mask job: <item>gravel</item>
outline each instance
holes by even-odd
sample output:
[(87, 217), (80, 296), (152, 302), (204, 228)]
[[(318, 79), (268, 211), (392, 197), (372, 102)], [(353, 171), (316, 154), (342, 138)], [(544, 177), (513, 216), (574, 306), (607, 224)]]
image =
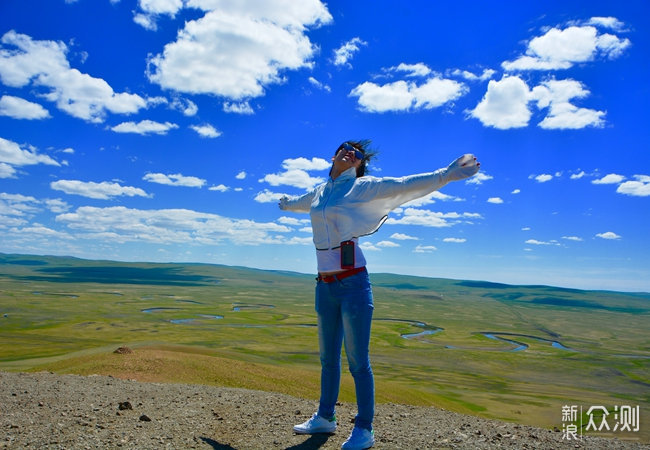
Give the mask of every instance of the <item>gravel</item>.
[[(339, 429), (336, 434), (307, 436), (293, 434), (292, 426), (309, 418), (316, 408), (316, 402), (280, 394), (240, 389), (198, 385), (146, 383), (103, 376), (58, 375), (47, 372), (32, 373), (0, 372), (0, 448), (37, 448), (70, 449), (116, 448), (159, 449), (163, 448), (236, 449), (338, 449), (351, 431), (355, 405), (344, 403), (337, 407)], [(549, 430), (463, 415), (436, 408), (379, 403), (375, 414), (376, 449), (427, 449), (431, 448), (472, 449), (520, 448), (539, 449), (581, 448), (588, 449), (649, 449), (649, 445), (635, 442), (584, 436), (581, 441), (566, 441), (559, 430)]]

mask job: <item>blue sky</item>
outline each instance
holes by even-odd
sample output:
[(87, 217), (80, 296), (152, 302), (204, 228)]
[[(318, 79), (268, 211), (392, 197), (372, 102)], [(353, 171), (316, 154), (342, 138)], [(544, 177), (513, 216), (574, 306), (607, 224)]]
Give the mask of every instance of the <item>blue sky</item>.
[(92, 259), (215, 263), (313, 273), (316, 267), (308, 216), (279, 211), (277, 201), (282, 194), (298, 195), (326, 180), (331, 154), (344, 139), (371, 139), (380, 156), (370, 167), (373, 176), (400, 176), (439, 169), (463, 153), (475, 153), (483, 165), (481, 173), (468, 181), (452, 183), (439, 192), (396, 209), (379, 232), (361, 240), (371, 272), (626, 291), (650, 291), (650, 212), (649, 49), (650, 7), (646, 1), (455, 2), (444, 6), (437, 2), (337, 1), (245, 0), (5, 0), (0, 3), (0, 252), (69, 255)]

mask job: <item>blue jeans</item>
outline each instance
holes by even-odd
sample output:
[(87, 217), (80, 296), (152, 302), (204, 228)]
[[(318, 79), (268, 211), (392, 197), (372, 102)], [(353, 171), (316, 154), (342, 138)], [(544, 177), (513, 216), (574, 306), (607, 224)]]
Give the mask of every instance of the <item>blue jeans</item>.
[(335, 415), (335, 405), (338, 397), (341, 373), (341, 349), (344, 342), (350, 371), (354, 379), (358, 411), (354, 425), (371, 430), (374, 413), (374, 380), (369, 357), (369, 345), (372, 316), (374, 307), (372, 293), (368, 273), (364, 271), (347, 278), (329, 283), (318, 281), (316, 288), (315, 302), (318, 319), (318, 324), (321, 370), (321, 394), (318, 415), (329, 419)]

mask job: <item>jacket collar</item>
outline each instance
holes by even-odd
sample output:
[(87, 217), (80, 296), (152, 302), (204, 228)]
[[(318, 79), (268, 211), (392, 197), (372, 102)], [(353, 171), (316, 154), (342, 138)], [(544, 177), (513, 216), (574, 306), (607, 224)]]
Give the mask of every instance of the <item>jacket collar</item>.
[(337, 183), (350, 180), (351, 179), (355, 179), (356, 177), (356, 169), (355, 167), (351, 167), (343, 172), (334, 180), (332, 180), (330, 176), (330, 182)]

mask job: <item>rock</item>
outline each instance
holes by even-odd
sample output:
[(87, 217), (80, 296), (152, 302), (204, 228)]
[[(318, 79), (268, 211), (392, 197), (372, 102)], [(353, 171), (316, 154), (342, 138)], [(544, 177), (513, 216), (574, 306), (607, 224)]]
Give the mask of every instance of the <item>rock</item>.
[(140, 422), (141, 421), (146, 422), (151, 422), (152, 419), (146, 415), (144, 414), (139, 417)]
[(133, 350), (128, 347), (123, 346), (116, 349), (113, 353), (120, 354), (132, 354), (133, 352)]
[(120, 402), (118, 406), (118, 409), (122, 411), (123, 410), (132, 410), (133, 408), (130, 402), (128, 401), (124, 401), (126, 402)]

